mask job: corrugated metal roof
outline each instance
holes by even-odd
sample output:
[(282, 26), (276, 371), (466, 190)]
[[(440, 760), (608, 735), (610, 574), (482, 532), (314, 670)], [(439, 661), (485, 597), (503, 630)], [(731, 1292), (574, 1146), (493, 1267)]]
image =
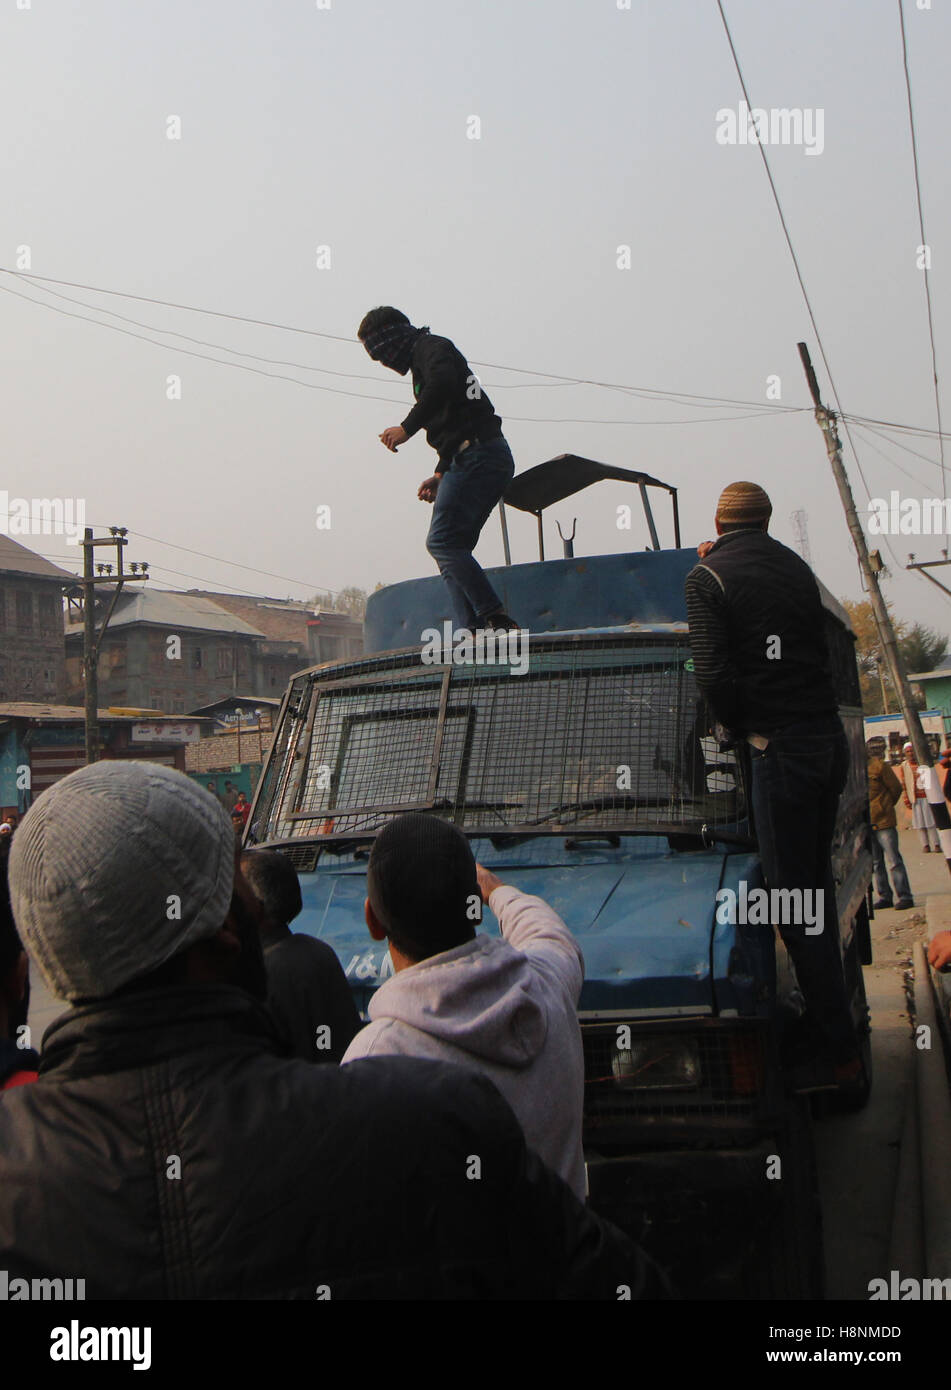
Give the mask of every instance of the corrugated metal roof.
[[(0, 703), (0, 720), (8, 718), (29, 718), (47, 722), (63, 721), (67, 722), (84, 720), (83, 706), (53, 705), (36, 702), (13, 701)], [(100, 723), (110, 722), (145, 723), (157, 721), (164, 724), (173, 722), (186, 723), (197, 723), (208, 722), (204, 717), (193, 715), (172, 715), (158, 711), (118, 714), (107, 708), (97, 710)]]
[(51, 562), (7, 535), (0, 533), (0, 572), (4, 571), (42, 578), (58, 579), (62, 581), (76, 580), (77, 575), (60, 568)]
[[(14, 701), (0, 703), (0, 718), (29, 718), (45, 721), (84, 721), (84, 711), (82, 706), (51, 705), (35, 702)], [(120, 716), (109, 713), (108, 709), (99, 709), (98, 714), (100, 721), (127, 721), (132, 722), (133, 716)], [(142, 722), (142, 717), (138, 716), (138, 722)]]
[[(257, 629), (209, 599), (202, 597), (136, 586), (135, 592), (123, 591), (109, 624), (109, 630), (144, 623), (162, 626), (170, 629), (183, 628), (257, 637), (264, 635)], [(82, 623), (67, 625), (66, 636), (82, 633)]]

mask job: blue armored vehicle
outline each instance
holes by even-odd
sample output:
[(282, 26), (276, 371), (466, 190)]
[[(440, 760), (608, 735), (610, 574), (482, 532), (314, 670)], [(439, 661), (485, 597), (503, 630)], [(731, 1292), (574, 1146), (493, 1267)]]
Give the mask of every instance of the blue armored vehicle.
[[(748, 771), (742, 751), (720, 749), (694, 679), (683, 591), (697, 551), (680, 546), (676, 491), (653, 478), (568, 454), (516, 477), (504, 502), (538, 517), (540, 559), (488, 572), (505, 608), (531, 631), (526, 643), (488, 648), (451, 642), (444, 585), (438, 576), (396, 584), (370, 597), (365, 622), (366, 655), (301, 671), (289, 684), (251, 814), (249, 841), (288, 853), (300, 875), (305, 908), (294, 927), (329, 942), (337, 952), (362, 1010), (392, 967), (384, 945), (370, 940), (364, 922), (366, 860), (375, 834), (388, 819), (409, 809), (446, 817), (468, 834), (476, 858), (504, 879), (552, 904), (582, 944), (587, 972), (579, 1006), (586, 1067), (584, 1134), (590, 1201), (665, 1263), (682, 1294), (697, 1297), (818, 1297), (822, 1290), (821, 1229), (808, 1103), (787, 1092), (780, 1057), (783, 1033), (802, 1008), (791, 966), (771, 920), (722, 911), (722, 903), (764, 887), (748, 806)], [(862, 963), (870, 960), (869, 914), (870, 850), (862, 714), (853, 638), (845, 611), (824, 591), (825, 620), (840, 708), (853, 751), (850, 779), (841, 800), (834, 855), (843, 963), (867, 1066), (859, 1103), (871, 1084)], [(650, 548), (600, 556), (544, 558), (541, 517), (546, 507), (604, 478), (629, 481), (639, 490)], [(660, 487), (673, 499), (674, 548), (662, 550), (648, 492)], [(488, 909), (481, 930), (499, 931)]]

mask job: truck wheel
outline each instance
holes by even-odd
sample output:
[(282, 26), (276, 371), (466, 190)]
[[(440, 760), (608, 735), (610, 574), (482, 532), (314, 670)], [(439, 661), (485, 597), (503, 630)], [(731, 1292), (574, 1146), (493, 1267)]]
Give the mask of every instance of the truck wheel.
[(806, 1097), (791, 1097), (777, 1139), (777, 1153), (781, 1160), (781, 1175), (772, 1181), (778, 1189), (777, 1210), (763, 1235), (751, 1273), (749, 1297), (766, 1300), (821, 1300), (824, 1296), (824, 1260), (821, 1209), (810, 1106)]

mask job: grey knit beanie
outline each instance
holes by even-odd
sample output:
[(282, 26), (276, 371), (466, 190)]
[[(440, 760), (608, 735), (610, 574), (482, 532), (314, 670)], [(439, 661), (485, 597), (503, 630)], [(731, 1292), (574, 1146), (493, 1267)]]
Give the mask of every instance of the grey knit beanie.
[(10, 897), (18, 930), (55, 996), (69, 1000), (106, 997), (123, 985), (159, 966), (197, 940), (213, 935), (224, 923), (232, 897), (236, 836), (219, 800), (179, 772), (154, 762), (102, 761), (80, 768), (45, 791), (25, 815), (12, 843), (9, 867)]

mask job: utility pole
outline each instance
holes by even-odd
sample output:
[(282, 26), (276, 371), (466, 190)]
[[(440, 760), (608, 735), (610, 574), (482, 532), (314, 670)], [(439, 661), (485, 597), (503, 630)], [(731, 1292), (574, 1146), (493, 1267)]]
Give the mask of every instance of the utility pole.
[(932, 757), (910, 689), (891, 619), (879, 586), (880, 560), (877, 567), (872, 563), (841, 454), (841, 444), (836, 427), (836, 415), (821, 404), (817, 380), (806, 343), (798, 343), (798, 349), (814, 404), (816, 420), (824, 436), (828, 455), (869, 596), (894, 690), (898, 699), (919, 768), (919, 784), (925, 791), (934, 816), (942, 848), (951, 874), (951, 818), (946, 800), (933, 768)]
[[(84, 559), (82, 580), (84, 629), (83, 658), (85, 725), (85, 756), (87, 764), (97, 761), (99, 756), (98, 690), (98, 662), (99, 648), (123, 585), (131, 580), (145, 580), (149, 577), (147, 563), (131, 564), (130, 573), (125, 572), (123, 566), (123, 550), (127, 543), (127, 528), (111, 527), (109, 538), (94, 539), (92, 528), (85, 528), (83, 543)], [(98, 583), (114, 586), (109, 606), (97, 638), (95, 611), (95, 587)], [(112, 563), (94, 562), (94, 551), (96, 546), (112, 546), (116, 553), (116, 572), (114, 576)]]
[(798, 509), (791, 514), (791, 519), (796, 536), (799, 552), (806, 563), (811, 567), (812, 561), (808, 537), (807, 514), (804, 509)]

